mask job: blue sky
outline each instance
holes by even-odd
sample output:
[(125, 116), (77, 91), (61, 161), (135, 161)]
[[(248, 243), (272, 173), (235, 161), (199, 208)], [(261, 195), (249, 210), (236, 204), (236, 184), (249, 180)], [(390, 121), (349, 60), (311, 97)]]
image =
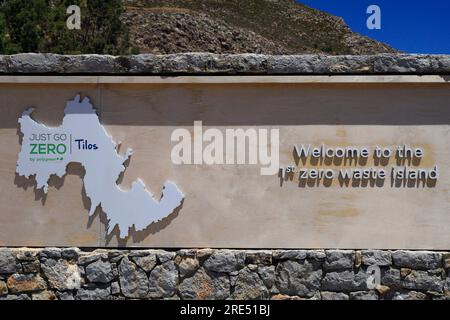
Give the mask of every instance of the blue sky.
[[(299, 0), (298, 2), (305, 4), (313, 8), (321, 10), (339, 16), (343, 17), (352, 30), (370, 37), (387, 43), (397, 49), (409, 53), (450, 54), (450, 0), (429, 0), (425, 1), (421, 0)], [(366, 26), (367, 17), (366, 10), (369, 5), (378, 5), (381, 9), (381, 30), (369, 30)]]

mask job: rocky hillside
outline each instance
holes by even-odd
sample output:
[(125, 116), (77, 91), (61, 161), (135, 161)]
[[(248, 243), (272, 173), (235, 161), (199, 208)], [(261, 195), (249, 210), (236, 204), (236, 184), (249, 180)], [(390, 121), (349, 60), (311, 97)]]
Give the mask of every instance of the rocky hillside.
[(362, 54), (393, 53), (398, 52), (386, 44), (378, 42), (351, 31), (342, 18), (330, 15), (298, 3), (294, 0), (127, 0), (123, 0), (126, 9), (122, 19), (129, 29), (132, 45), (139, 48), (141, 53), (209, 52), (218, 53), (255, 53), (278, 54), (311, 53), (342, 54)]

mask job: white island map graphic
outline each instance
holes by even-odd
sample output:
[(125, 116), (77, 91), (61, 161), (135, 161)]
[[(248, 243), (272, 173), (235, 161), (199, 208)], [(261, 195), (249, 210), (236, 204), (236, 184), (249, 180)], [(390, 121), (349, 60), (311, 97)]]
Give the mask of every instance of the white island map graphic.
[(108, 235), (118, 224), (120, 231), (120, 237), (124, 238), (128, 236), (130, 228), (134, 225), (136, 231), (143, 230), (153, 223), (165, 218), (181, 205), (184, 196), (175, 183), (169, 181), (164, 184), (162, 198), (158, 201), (146, 188), (145, 184), (139, 179), (134, 181), (129, 191), (122, 190), (117, 184), (118, 177), (126, 169), (124, 164), (132, 154), (132, 150), (128, 149), (125, 155), (119, 155), (118, 150), (118, 145), (101, 125), (95, 109), (86, 96), (82, 101), (78, 94), (75, 99), (67, 102), (63, 121), (61, 127), (51, 128), (37, 122), (31, 118), (32, 108), (26, 110), (19, 119), (20, 130), (23, 135), (22, 145), (18, 159), (16, 171), (20, 176), (30, 177), (34, 175), (37, 183), (36, 188), (48, 193), (48, 182), (52, 174), (62, 178), (66, 173), (67, 165), (72, 162), (81, 164), (85, 169), (85, 175), (83, 181), (86, 193), (90, 200), (89, 215), (93, 215), (99, 205), (105, 213), (109, 221), (107, 229)]

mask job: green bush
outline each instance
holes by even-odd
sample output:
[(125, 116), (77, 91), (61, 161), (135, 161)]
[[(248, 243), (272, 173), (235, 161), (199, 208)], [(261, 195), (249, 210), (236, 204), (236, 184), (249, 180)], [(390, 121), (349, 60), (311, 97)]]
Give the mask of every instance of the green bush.
[[(123, 11), (121, 0), (0, 0), (0, 53), (5, 54), (24, 52), (43, 52), (65, 54), (75, 54), (90, 53), (119, 55), (130, 53), (128, 33), (120, 18)], [(81, 30), (69, 30), (66, 25), (66, 21), (69, 17), (66, 11), (69, 5), (80, 5), (81, 11)]]

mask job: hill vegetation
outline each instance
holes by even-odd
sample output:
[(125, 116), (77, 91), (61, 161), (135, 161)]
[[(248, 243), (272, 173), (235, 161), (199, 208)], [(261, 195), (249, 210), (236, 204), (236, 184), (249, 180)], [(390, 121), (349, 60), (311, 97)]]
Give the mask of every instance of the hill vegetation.
[[(121, 0), (31, 0), (0, 0), (0, 53), (9, 54), (23, 52), (45, 52), (65, 54), (97, 53), (102, 54), (124, 54), (130, 51), (127, 28), (120, 19), (123, 9)], [(66, 10), (72, 4), (79, 5), (82, 11), (82, 30), (69, 30), (66, 26), (67, 15)]]
[[(120, 55), (139, 52), (159, 54), (185, 52), (295, 54), (306, 53), (355, 54), (393, 53), (397, 51), (387, 45), (352, 32), (341, 18), (311, 8), (292, 0), (104, 0), (0, 0), (0, 53), (7, 54), (21, 52), (48, 52), (66, 54), (95, 53)], [(81, 30), (67, 30), (66, 25), (67, 14), (66, 8), (73, 4), (79, 5), (82, 11)]]

